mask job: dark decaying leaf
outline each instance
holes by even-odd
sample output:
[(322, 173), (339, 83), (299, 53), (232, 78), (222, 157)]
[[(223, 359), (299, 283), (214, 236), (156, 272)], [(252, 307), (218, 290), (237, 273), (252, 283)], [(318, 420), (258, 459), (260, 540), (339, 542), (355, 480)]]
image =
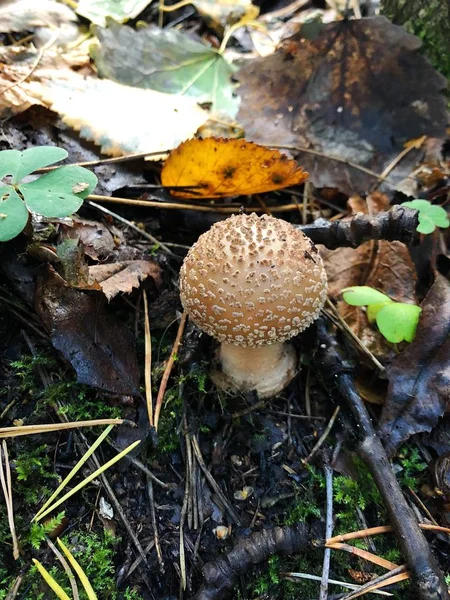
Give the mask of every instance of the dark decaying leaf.
[(65, 282), (50, 266), (45, 272), (38, 277), (36, 285), (35, 303), (36, 311), (50, 333), (53, 346), (62, 353), (76, 371), (78, 382), (94, 386), (115, 394), (129, 395), (138, 393), (139, 381), (139, 369), (132, 335), (125, 325), (112, 317), (105, 307), (103, 299), (97, 294), (91, 295), (69, 288)]
[[(237, 119), (245, 128), (246, 138), (264, 144), (300, 146), (355, 163), (380, 173), (403, 148), (405, 143), (422, 135), (442, 137), (446, 124), (446, 107), (442, 91), (447, 83), (418, 52), (421, 41), (388, 21), (384, 16), (350, 21), (346, 20), (323, 25), (320, 30), (306, 24), (299, 33), (285, 41), (280, 49), (271, 56), (257, 59), (242, 68), (237, 75), (241, 105)], [(310, 174), (310, 180), (317, 186), (337, 187), (346, 193), (365, 192), (374, 181), (371, 176), (341, 163), (300, 153), (298, 161)], [(412, 150), (401, 163), (401, 168), (390, 173), (390, 180), (398, 181), (408, 174), (408, 161), (417, 161), (420, 150)]]
[(393, 454), (400, 444), (414, 434), (431, 430), (436, 424), (447, 408), (450, 396), (450, 283), (438, 274), (434, 283), (422, 304), (422, 311), (415, 339), (406, 350), (393, 360), (387, 371), (389, 382), (388, 394), (380, 423), (380, 431), (388, 452)]
[(111, 256), (115, 247), (114, 238), (106, 226), (102, 223), (74, 218), (73, 223), (69, 226), (65, 225), (61, 226), (62, 232), (61, 238), (79, 240), (83, 248), (85, 254), (95, 261), (107, 259)]

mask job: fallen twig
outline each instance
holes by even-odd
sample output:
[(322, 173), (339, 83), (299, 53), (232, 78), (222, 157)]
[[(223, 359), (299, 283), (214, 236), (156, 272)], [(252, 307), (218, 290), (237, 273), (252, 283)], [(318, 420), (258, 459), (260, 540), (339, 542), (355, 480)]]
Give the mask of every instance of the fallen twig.
[(234, 510), (230, 503), (227, 499), (219, 486), (209, 471), (203, 459), (197, 439), (194, 435), (191, 441), (193, 450), (197, 461), (207, 480), (214, 492), (217, 494), (232, 520), (233, 520), (235, 524), (240, 525), (241, 523), (240, 519), (238, 515)]
[(318, 219), (312, 224), (298, 226), (300, 230), (317, 244), (322, 244), (331, 250), (340, 247), (351, 247), (355, 248), (367, 241), (372, 240), (400, 241), (406, 244), (418, 242), (419, 236), (416, 229), (418, 225), (418, 212), (406, 207), (396, 205), (388, 211), (378, 213), (373, 216), (360, 213), (348, 220), (330, 221), (322, 218)]
[(346, 400), (357, 423), (356, 431), (359, 439), (357, 451), (366, 464), (373, 477), (384, 502), (416, 588), (418, 600), (448, 600), (449, 596), (443, 575), (420, 528), (416, 519), (401, 490), (384, 448), (374, 429), (373, 425), (365, 406), (356, 388), (353, 376), (353, 365), (344, 354), (337, 341), (330, 331), (324, 320), (319, 320), (318, 324), (319, 344), (316, 358), (327, 383), (333, 382)]
[(203, 566), (204, 582), (201, 588), (191, 600), (222, 600), (236, 583), (241, 575), (245, 574), (250, 567), (265, 560), (277, 553), (292, 555), (297, 554), (305, 550), (309, 543), (306, 525), (300, 524), (293, 526), (277, 527), (252, 534), (246, 538), (241, 538), (231, 551)]
[[(326, 485), (326, 536), (327, 538), (331, 537), (333, 529), (333, 470), (327, 463), (324, 466)], [(319, 600), (327, 600), (328, 594), (329, 573), (330, 565), (331, 552), (329, 547), (326, 547), (324, 554), (322, 575), (320, 589)]]

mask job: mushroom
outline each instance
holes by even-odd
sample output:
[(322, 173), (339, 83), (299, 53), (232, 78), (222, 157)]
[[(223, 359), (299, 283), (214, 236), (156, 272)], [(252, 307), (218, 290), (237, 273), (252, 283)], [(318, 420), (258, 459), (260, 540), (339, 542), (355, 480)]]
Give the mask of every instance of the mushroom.
[(290, 381), (297, 371), (297, 356), (294, 346), (288, 340), (309, 326), (317, 317), (326, 300), (327, 280), (321, 257), (312, 241), (288, 222), (273, 217), (241, 214), (214, 224), (210, 230), (203, 234), (188, 252), (180, 271), (180, 290), (182, 304), (192, 320), (199, 328), (221, 342), (216, 356), (222, 370), (213, 373), (213, 379), (219, 387), (244, 391), (255, 390), (262, 399), (278, 394)]

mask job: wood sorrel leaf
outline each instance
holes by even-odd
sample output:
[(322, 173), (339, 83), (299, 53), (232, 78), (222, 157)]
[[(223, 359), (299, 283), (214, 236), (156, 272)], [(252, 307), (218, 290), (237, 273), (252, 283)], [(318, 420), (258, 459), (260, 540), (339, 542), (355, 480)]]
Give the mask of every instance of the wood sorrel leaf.
[(415, 336), (417, 326), (420, 314), (422, 309), (418, 306), (409, 304), (393, 302), (383, 307), (377, 314), (376, 320), (379, 330), (388, 341), (392, 343), (397, 343), (404, 341), (412, 342)]
[(0, 187), (0, 242), (9, 241), (18, 235), (24, 228), (28, 219), (28, 212), (23, 202), (14, 189), (10, 186)]
[(48, 146), (37, 146), (20, 152), (20, 162), (14, 178), (14, 182), (17, 183), (26, 176), (41, 168), (48, 166), (67, 158), (68, 152), (63, 148)]
[(353, 306), (363, 306), (387, 302), (391, 302), (391, 300), (388, 296), (369, 286), (354, 286), (342, 289), (343, 298), (345, 302)]
[(97, 177), (89, 170), (76, 166), (66, 166), (54, 170), (44, 175), (31, 183), (23, 184), (19, 187), (29, 210), (47, 217), (63, 217), (74, 213), (81, 205), (84, 199), (94, 188), (97, 183)]

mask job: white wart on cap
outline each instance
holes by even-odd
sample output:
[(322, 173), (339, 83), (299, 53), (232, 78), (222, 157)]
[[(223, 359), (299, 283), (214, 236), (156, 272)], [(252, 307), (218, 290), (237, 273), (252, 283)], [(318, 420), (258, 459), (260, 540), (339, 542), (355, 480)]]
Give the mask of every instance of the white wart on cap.
[[(256, 389), (261, 397), (267, 397), (281, 390), (295, 373), (295, 354), (291, 345), (284, 349), (281, 345), (310, 325), (318, 316), (326, 298), (326, 275), (321, 258), (311, 240), (289, 223), (271, 216), (251, 214), (234, 216), (216, 224), (199, 238), (189, 251), (180, 272), (180, 290), (183, 306), (198, 327), (221, 342), (220, 357), (223, 372), (230, 380), (231, 387), (247, 390)], [(276, 376), (281, 381), (275, 385), (276, 391), (269, 389), (274, 386), (259, 383), (261, 376), (256, 361), (264, 363), (264, 369), (279, 370), (282, 355), (290, 373)], [(246, 363), (243, 373), (233, 373), (235, 363)], [(234, 353), (236, 360), (229, 360), (229, 353)], [(268, 350), (276, 344), (280, 347)], [(263, 354), (264, 349), (268, 352), (267, 357)]]

